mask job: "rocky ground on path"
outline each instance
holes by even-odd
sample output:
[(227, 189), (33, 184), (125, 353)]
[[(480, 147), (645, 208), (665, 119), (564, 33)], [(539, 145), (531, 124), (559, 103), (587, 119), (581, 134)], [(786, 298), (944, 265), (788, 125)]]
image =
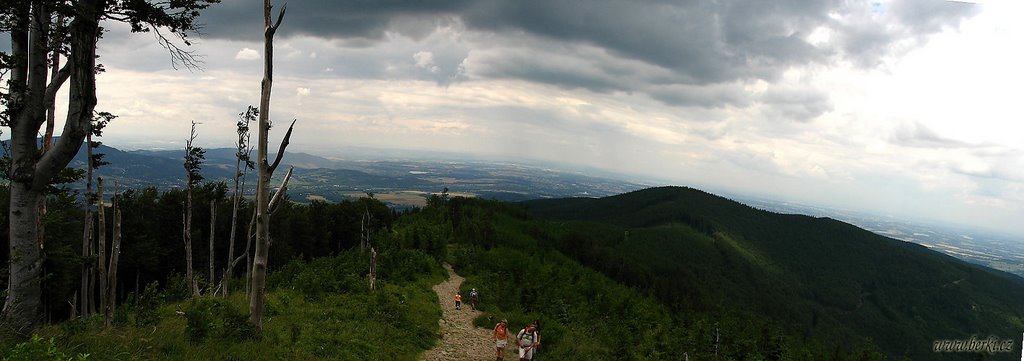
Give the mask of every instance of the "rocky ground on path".
[[(434, 361), (495, 360), (495, 346), (492, 337), (492, 330), (473, 326), (473, 320), (482, 313), (471, 309), (465, 302), (460, 310), (455, 310), (454, 298), (465, 278), (455, 273), (450, 265), (444, 265), (449, 274), (449, 279), (434, 286), (433, 290), (437, 293), (443, 313), (442, 317), (439, 321), (441, 328), (441, 339), (435, 347), (425, 353), (423, 360)], [(517, 360), (515, 353), (514, 341), (510, 340), (510, 346), (506, 348), (505, 360)], [(468, 292), (464, 292), (463, 299), (468, 302)]]

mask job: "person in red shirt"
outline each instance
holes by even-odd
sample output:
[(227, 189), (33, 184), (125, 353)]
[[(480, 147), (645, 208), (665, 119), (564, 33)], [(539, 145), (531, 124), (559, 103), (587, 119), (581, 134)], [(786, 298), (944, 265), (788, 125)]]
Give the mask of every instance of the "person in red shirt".
[(493, 331), (493, 337), (495, 341), (496, 347), (496, 361), (503, 361), (504, 355), (504, 350), (507, 344), (508, 334), (507, 324), (507, 320), (503, 319), (502, 318), (501, 322), (496, 324)]
[(457, 293), (455, 296), (455, 306), (456, 310), (460, 310), (461, 304), (461, 295)]

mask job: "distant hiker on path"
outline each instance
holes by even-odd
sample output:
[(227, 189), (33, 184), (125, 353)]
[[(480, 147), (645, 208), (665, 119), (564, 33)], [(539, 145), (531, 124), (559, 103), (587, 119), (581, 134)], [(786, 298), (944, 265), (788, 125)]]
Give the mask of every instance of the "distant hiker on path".
[(495, 341), (496, 349), (496, 361), (503, 361), (504, 350), (507, 344), (508, 335), (507, 324), (507, 320), (502, 318), (501, 322), (495, 325), (493, 333), (493, 337)]
[(537, 334), (535, 326), (531, 324), (522, 329), (517, 335), (517, 342), (519, 345), (519, 360), (522, 361), (532, 360), (535, 348), (540, 345), (539, 335)]
[(462, 299), (460, 294), (456, 293), (455, 298), (455, 306), (456, 310), (460, 310), (461, 304)]
[(474, 311), (479, 298), (479, 295), (476, 289), (474, 288), (473, 288), (470, 293), (471, 307)]

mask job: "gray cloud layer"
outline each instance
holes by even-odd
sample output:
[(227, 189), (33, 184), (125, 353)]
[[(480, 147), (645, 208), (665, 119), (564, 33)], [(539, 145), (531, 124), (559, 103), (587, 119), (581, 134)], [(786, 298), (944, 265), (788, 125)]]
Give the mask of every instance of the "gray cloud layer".
[[(737, 0), (709, 1), (538, 0), (370, 1), (309, 0), (293, 2), (281, 34), (284, 38), (302, 35), (329, 40), (344, 49), (368, 48), (392, 39), (394, 33), (419, 41), (449, 25), (480, 35), (476, 41), (488, 41), (491, 52), (474, 61), (473, 75), (488, 78), (513, 78), (571, 88), (582, 88), (597, 92), (640, 92), (669, 105), (712, 107), (727, 105), (744, 106), (753, 101), (780, 106), (777, 115), (799, 121), (811, 120), (830, 109), (827, 95), (819, 90), (772, 91), (754, 99), (733, 83), (757, 80), (776, 82), (787, 69), (813, 64), (825, 64), (845, 60), (863, 67), (874, 67), (888, 55), (923, 42), (929, 35), (955, 25), (978, 10), (970, 4), (930, 0), (902, 0), (884, 4), (875, 2), (834, 0), (744, 1)], [(260, 40), (262, 25), (260, 2), (241, 0), (227, 0), (204, 13), (207, 38), (252, 41)], [(449, 84), (462, 74), (461, 62), (471, 55), (463, 48), (454, 53), (435, 51), (431, 54), (440, 67), (429, 74), (406, 72), (406, 76), (433, 78), (440, 84)], [(807, 41), (817, 31), (829, 34), (825, 41)], [(396, 75), (379, 69), (363, 69), (365, 74)], [(394, 62), (380, 61), (378, 67), (394, 66)]]

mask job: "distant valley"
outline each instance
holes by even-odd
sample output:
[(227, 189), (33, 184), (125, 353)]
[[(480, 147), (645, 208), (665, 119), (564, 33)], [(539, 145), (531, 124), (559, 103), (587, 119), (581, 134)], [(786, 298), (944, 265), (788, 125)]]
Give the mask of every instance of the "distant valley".
[[(542, 166), (480, 160), (437, 160), (389, 155), (386, 160), (373, 160), (372, 155), (363, 155), (362, 159), (331, 158), (304, 153), (288, 153), (282, 162), (295, 168), (295, 174), (289, 186), (289, 194), (294, 201), (303, 202), (322, 200), (334, 202), (366, 196), (368, 192), (391, 206), (401, 208), (423, 206), (430, 194), (438, 194), (447, 187), (450, 195), (477, 197), (506, 201), (574, 197), (602, 197), (624, 193), (653, 186), (652, 182), (626, 181), (612, 176), (602, 177), (576, 172), (564, 171)], [(736, 200), (754, 207), (778, 213), (829, 217), (848, 222), (878, 234), (923, 245), (955, 257), (1024, 277), (1024, 241), (1021, 237), (950, 225), (922, 224), (913, 221), (747, 196), (730, 196)], [(148, 150), (124, 151), (103, 145), (97, 152), (106, 154), (105, 160), (111, 163), (99, 169), (97, 174), (119, 182), (124, 187), (141, 187), (152, 186), (162, 189), (178, 187), (183, 183), (182, 150)], [(234, 150), (227, 148), (208, 149), (202, 172), (207, 180), (230, 180), (234, 171)], [(84, 167), (85, 155), (81, 153), (70, 166)], [(279, 171), (274, 182), (275, 188), (284, 172)], [(253, 189), (250, 181), (248, 194)]]
[(748, 197), (736, 197), (738, 201), (757, 208), (783, 214), (801, 214), (819, 217), (828, 217), (844, 221), (881, 235), (926, 246), (934, 250), (971, 262), (1018, 275), (1024, 278), (1024, 236), (1008, 234), (960, 225), (929, 223), (834, 209), (789, 202), (785, 202)]
[[(295, 166), (295, 173), (289, 185), (289, 194), (294, 201), (305, 202), (313, 200), (338, 201), (366, 196), (370, 191), (377, 198), (394, 207), (423, 206), (430, 194), (440, 194), (446, 187), (452, 196), (466, 196), (511, 201), (546, 198), (583, 197), (602, 197), (645, 188), (651, 185), (581, 174), (543, 167), (504, 162), (405, 159), (398, 158), (386, 160), (336, 159), (303, 153), (287, 153), (282, 162), (284, 166)], [(96, 152), (106, 154), (104, 160), (111, 163), (98, 169), (97, 174), (127, 187), (143, 187), (152, 186), (163, 189), (179, 187), (183, 184), (182, 151), (152, 150), (124, 151), (104, 145)], [(235, 169), (234, 150), (226, 148), (207, 149), (202, 173), (206, 180), (230, 181)], [(86, 157), (82, 152), (70, 166), (84, 168)], [(284, 172), (277, 172), (273, 187), (277, 185)], [(248, 193), (253, 189), (251, 174)]]

